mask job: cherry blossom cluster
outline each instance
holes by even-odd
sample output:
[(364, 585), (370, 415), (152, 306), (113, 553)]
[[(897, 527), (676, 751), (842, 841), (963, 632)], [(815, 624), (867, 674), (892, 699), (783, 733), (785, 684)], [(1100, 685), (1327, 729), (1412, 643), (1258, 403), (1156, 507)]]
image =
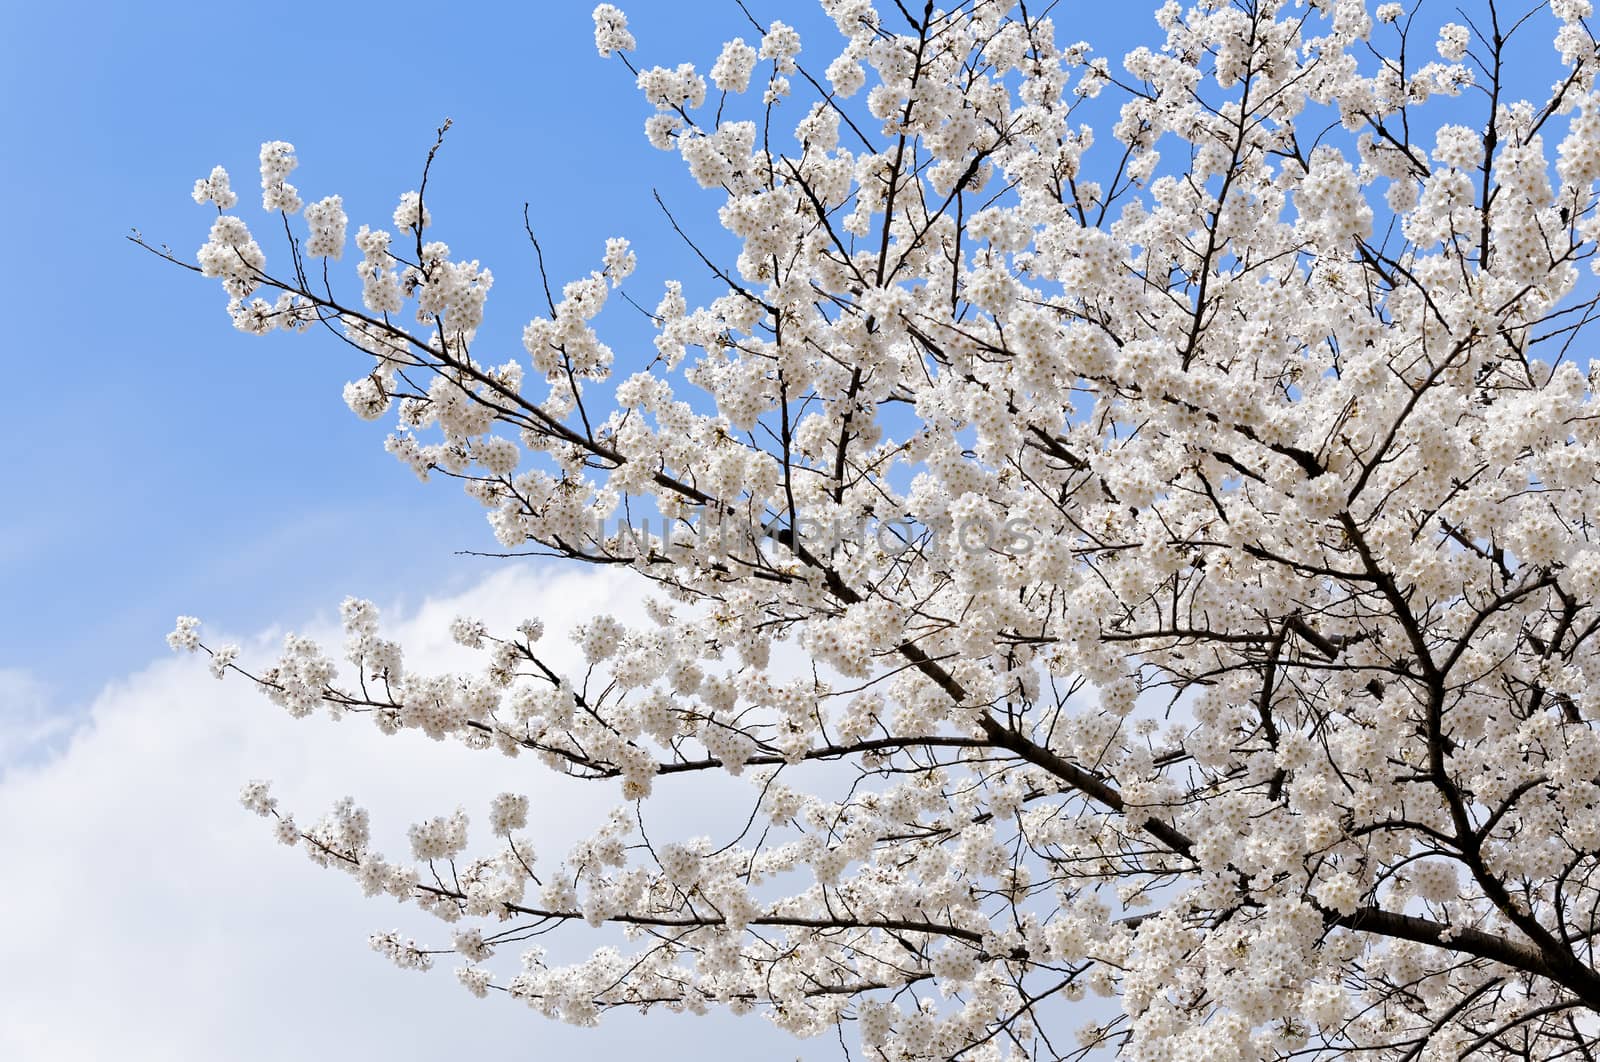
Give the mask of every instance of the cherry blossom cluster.
[[(709, 197), (736, 250), (651, 296), (654, 350), (607, 345), (605, 319), (639, 262), (626, 238), (607, 238), (592, 267), (516, 318), (523, 349), (507, 354), (483, 328), (494, 274), (438, 239), (422, 183), (400, 197), (389, 228), (357, 228), (356, 286), (312, 288), (304, 259), (341, 256), (348, 223), (336, 194), (301, 207), (290, 144), (261, 147), (263, 205), (292, 235), (270, 267), (220, 166), (193, 189), (217, 214), (193, 270), (222, 283), (235, 326), (254, 333), (327, 324), (358, 353), (345, 401), (419, 477), (460, 481), (505, 549), (631, 569), (652, 592), (645, 625), (594, 615), (572, 634), (581, 667), (563, 671), (535, 619), (506, 632), (463, 616), (450, 633), (479, 663), (450, 675), (413, 671), (367, 601), (345, 602), (343, 653), (294, 635), (259, 668), (182, 617), (168, 641), (252, 682), (289, 714), (350, 714), (611, 787), (620, 807), (563, 858), (536, 857), (532, 840), (546, 808), (516, 792), (411, 825), (408, 852), (384, 854), (353, 800), (308, 827), (252, 782), (242, 801), (314, 861), (449, 923), (436, 943), (380, 932), (372, 947), (408, 969), (450, 957), (462, 986), (583, 1025), (618, 1007), (754, 1012), (803, 1037), (847, 1029), (874, 1060), (1064, 1058), (1105, 1048), (1135, 1059), (1588, 1057), (1600, 1051), (1600, 652), (1600, 365), (1587, 360), (1600, 307), (1600, 98), (1589, 0), (1511, 12), (1484, 1), (1457, 13), (1354, 1), (1162, 4), (1147, 41), (1115, 64), (1077, 40), (1061, 12), (983, 0), (950, 9), (824, 0), (839, 39), (818, 42), (775, 20), (693, 62), (634, 63), (641, 46), (618, 7), (594, 9), (594, 45), (641, 91), (646, 143), (682, 159), (688, 195)], [(748, 791), (748, 823), (732, 836), (662, 836), (646, 819), (687, 776), (728, 775)], [(1030, 548), (940, 548), (970, 526), (1028, 528)], [(528, 944), (555, 929), (595, 934), (587, 959)], [(816, 537), (808, 528), (894, 526), (898, 534)]]

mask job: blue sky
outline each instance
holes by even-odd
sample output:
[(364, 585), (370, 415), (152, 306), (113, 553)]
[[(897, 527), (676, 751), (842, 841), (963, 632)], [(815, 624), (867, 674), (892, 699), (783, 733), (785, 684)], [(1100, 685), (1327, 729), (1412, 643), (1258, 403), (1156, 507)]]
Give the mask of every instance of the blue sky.
[[(156, 652), (174, 614), (195, 613), (245, 629), (335, 606), (346, 592), (401, 600), (482, 577), (492, 562), (454, 556), (455, 549), (496, 548), (479, 510), (449, 484), (422, 485), (382, 449), (383, 431), (353, 418), (340, 401), (342, 383), (363, 371), (349, 352), (322, 340), (280, 335), (261, 340), (232, 332), (218, 287), (142, 253), (123, 238), (133, 228), (189, 257), (204, 239), (211, 212), (190, 202), (189, 186), (218, 162), (230, 168), (252, 224), (257, 146), (267, 138), (293, 141), (303, 162), (293, 179), (308, 197), (342, 193), (353, 221), (386, 225), (397, 194), (414, 187), (435, 128), (446, 115), (455, 121), (428, 195), (442, 238), (495, 270), (486, 337), (519, 356), (521, 327), (537, 310), (534, 261), (520, 222), (527, 201), (556, 281), (596, 268), (605, 237), (623, 234), (670, 255), (644, 253), (634, 290), (651, 306), (682, 255), (649, 195), (655, 185), (686, 214), (706, 216), (704, 199), (673, 157), (649, 149), (640, 132), (647, 109), (624, 70), (595, 56), (588, 4), (474, 6), (471, 19), (431, 3), (283, 3), (260, 9), (153, 5), (10, 4), (0, 98), (9, 145), (0, 178), (14, 250), (0, 267), (15, 307), (7, 341), (13, 402), (0, 430), (5, 462), (0, 562), (0, 668), (26, 668), (67, 705)], [(693, 41), (683, 7), (640, 5), (631, 15), (648, 59), (710, 63), (721, 38)], [(620, 363), (630, 356), (616, 329), (650, 347), (633, 311), (612, 326)], [(707, 5), (722, 26), (749, 34), (733, 4)]]

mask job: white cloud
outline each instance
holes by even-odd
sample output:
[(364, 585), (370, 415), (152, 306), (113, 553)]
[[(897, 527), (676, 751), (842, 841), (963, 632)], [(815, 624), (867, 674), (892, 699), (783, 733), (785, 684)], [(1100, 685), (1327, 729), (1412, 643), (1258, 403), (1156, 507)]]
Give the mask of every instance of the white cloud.
[(44, 754), (72, 729), (71, 717), (53, 709), (47, 685), (28, 671), (12, 668), (0, 668), (0, 777), (8, 765), (29, 761)]
[[(236, 678), (219, 685), (196, 658), (164, 659), (104, 689), (60, 752), (46, 758), (4, 753), (0, 778), (0, 918), (7, 928), (0, 972), (0, 1057), (20, 1061), (229, 1059), (234, 1062), (302, 1057), (465, 1057), (490, 1052), (533, 1058), (837, 1057), (837, 1044), (794, 1041), (756, 1019), (615, 1015), (596, 1031), (558, 1026), (503, 998), (476, 1001), (457, 985), (446, 961), (432, 975), (399, 971), (367, 948), (367, 933), (392, 927), (440, 941), (446, 935), (411, 908), (362, 897), (353, 882), (275, 844), (267, 827), (236, 804), (240, 783), (270, 776), (283, 803), (309, 822), (346, 792), (373, 810), (375, 833), (390, 840), (411, 821), (462, 805), (480, 816), (490, 796), (507, 788), (531, 794), (542, 851), (555, 857), (619, 796), (612, 783), (585, 785), (560, 778), (530, 759), (510, 760), (409, 734), (385, 738), (365, 721), (291, 720)], [(575, 619), (607, 610), (625, 619), (639, 614), (636, 584), (626, 575), (603, 570), (551, 576), (531, 567), (511, 567), (455, 598), (430, 601), (385, 630), (408, 647), (408, 665), (444, 669), (465, 661), (445, 633), (450, 617), (463, 611), (502, 629), (531, 614), (544, 618), (554, 644)], [(25, 750), (55, 729), (36, 680), (0, 672), (0, 749)], [(670, 808), (670, 819), (704, 828), (705, 802)], [(325, 625), (310, 632), (336, 648), (340, 637)], [(245, 653), (259, 659), (271, 650), (262, 636)]]

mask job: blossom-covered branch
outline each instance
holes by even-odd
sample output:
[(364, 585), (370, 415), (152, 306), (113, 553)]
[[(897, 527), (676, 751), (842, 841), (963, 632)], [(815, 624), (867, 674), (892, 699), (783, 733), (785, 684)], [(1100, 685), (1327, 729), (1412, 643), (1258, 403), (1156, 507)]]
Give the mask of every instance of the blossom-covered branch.
[[(314, 860), (458, 926), (447, 949), (380, 934), (373, 944), (406, 967), (459, 952), (462, 983), (583, 1023), (616, 1006), (755, 1009), (802, 1036), (853, 1023), (870, 1059), (1069, 1058), (1104, 1048), (1143, 1058), (1591, 1058), (1600, 1048), (1600, 732), (1600, 543), (1600, 408), (1586, 347), (1596, 315), (1600, 112), (1588, 0), (1510, 13), (1490, 2), (1447, 23), (1397, 3), (1163, 3), (1151, 41), (1112, 66), (1045, 9), (974, 0), (950, 8), (824, 0), (843, 44), (815, 66), (794, 28), (751, 12), (711, 65), (644, 66), (623, 12), (598, 6), (594, 42), (645, 94), (649, 144), (680, 156), (739, 250), (724, 261), (670, 216), (697, 278), (668, 282), (651, 315), (655, 350), (621, 359), (601, 338), (602, 312), (641, 252), (610, 238), (594, 271), (545, 293), (512, 357), (480, 335), (493, 274), (440, 241), (426, 194), (445, 130), (386, 228), (356, 231), (358, 293), (337, 282), (349, 225), (339, 196), (303, 202), (287, 142), (261, 147), (262, 205), (285, 234), (270, 263), (220, 166), (193, 190), (218, 213), (193, 269), (223, 283), (237, 328), (331, 332), (362, 366), (344, 397), (358, 417), (393, 422), (386, 446), (421, 477), (455, 479), (483, 506), (503, 550), (632, 569), (654, 593), (644, 627), (597, 615), (577, 631), (581, 669), (564, 673), (535, 619), (510, 632), (459, 619), (452, 633), (484, 661), (457, 675), (412, 672), (367, 601), (347, 600), (343, 660), (301, 637), (260, 670), (180, 620), (173, 646), (204, 651), (294, 714), (351, 713), (619, 788), (625, 807), (560, 862), (533, 857), (525, 796), (502, 795), (490, 810), (488, 847), (474, 850), (465, 811), (412, 826), (409, 860), (375, 850), (365, 812), (349, 802), (304, 828), (256, 782), (244, 799)], [(748, 777), (752, 812), (735, 838), (653, 841), (645, 819), (683, 775)], [(533, 946), (509, 969), (495, 955), (583, 920), (605, 939), (588, 961), (562, 966)], [(1118, 998), (1120, 1016), (1078, 1006), (1087, 991)]]

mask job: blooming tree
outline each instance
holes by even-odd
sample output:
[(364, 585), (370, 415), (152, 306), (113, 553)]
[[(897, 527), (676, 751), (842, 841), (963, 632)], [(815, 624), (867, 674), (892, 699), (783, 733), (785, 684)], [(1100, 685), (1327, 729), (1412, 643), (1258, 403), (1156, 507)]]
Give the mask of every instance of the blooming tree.
[[(243, 800), (311, 858), (448, 922), (436, 943), (378, 934), (372, 944), (405, 967), (455, 952), (463, 984), (581, 1024), (614, 1007), (754, 1011), (801, 1036), (846, 1029), (867, 1059), (1065, 1058), (1107, 1050), (1142, 1059), (1596, 1057), (1600, 1038), (1600, 606), (1600, 400), (1585, 351), (1600, 298), (1590, 265), (1600, 233), (1600, 103), (1588, 0), (1554, 0), (1526, 14), (1481, 6), (1440, 27), (1398, 3), (1169, 0), (1154, 15), (1160, 34), (1114, 67), (1032, 5), (966, 0), (952, 10), (823, 0), (845, 43), (825, 66), (803, 64), (797, 30), (753, 18), (709, 68), (636, 66), (626, 17), (608, 3), (593, 12), (598, 53), (624, 65), (654, 108), (644, 131), (715, 195), (738, 255), (699, 254), (705, 306), (670, 282), (653, 311), (653, 355), (617, 357), (596, 332), (595, 317), (636, 264), (626, 239), (607, 240), (601, 267), (547, 295), (514, 358), (478, 339), (492, 273), (438, 241), (422, 185), (401, 197), (390, 227), (356, 232), (352, 289), (341, 198), (302, 201), (289, 143), (261, 147), (261, 196), (284, 242), (270, 263), (220, 167), (193, 189), (218, 212), (194, 270), (221, 281), (238, 329), (333, 332), (364, 361), (344, 397), (358, 417), (394, 424), (387, 448), (421, 476), (460, 479), (507, 550), (632, 569), (653, 588), (646, 627), (596, 615), (577, 632), (587, 667), (570, 675), (553, 665), (536, 618), (508, 631), (458, 619), (455, 639), (483, 654), (479, 670), (442, 676), (409, 670), (367, 601), (346, 601), (344, 659), (301, 637), (259, 669), (182, 618), (170, 641), (252, 681), (292, 715), (362, 713), (387, 734), (413, 729), (613, 787), (623, 808), (560, 863), (534, 858), (526, 795), (499, 796), (475, 834), (464, 810), (410, 827), (410, 853), (376, 851), (366, 812), (347, 801), (305, 826), (255, 782)], [(642, 815), (699, 771), (753, 780), (751, 824), (727, 843), (646, 835)], [(565, 965), (521, 942), (551, 929), (596, 935), (588, 960)]]

